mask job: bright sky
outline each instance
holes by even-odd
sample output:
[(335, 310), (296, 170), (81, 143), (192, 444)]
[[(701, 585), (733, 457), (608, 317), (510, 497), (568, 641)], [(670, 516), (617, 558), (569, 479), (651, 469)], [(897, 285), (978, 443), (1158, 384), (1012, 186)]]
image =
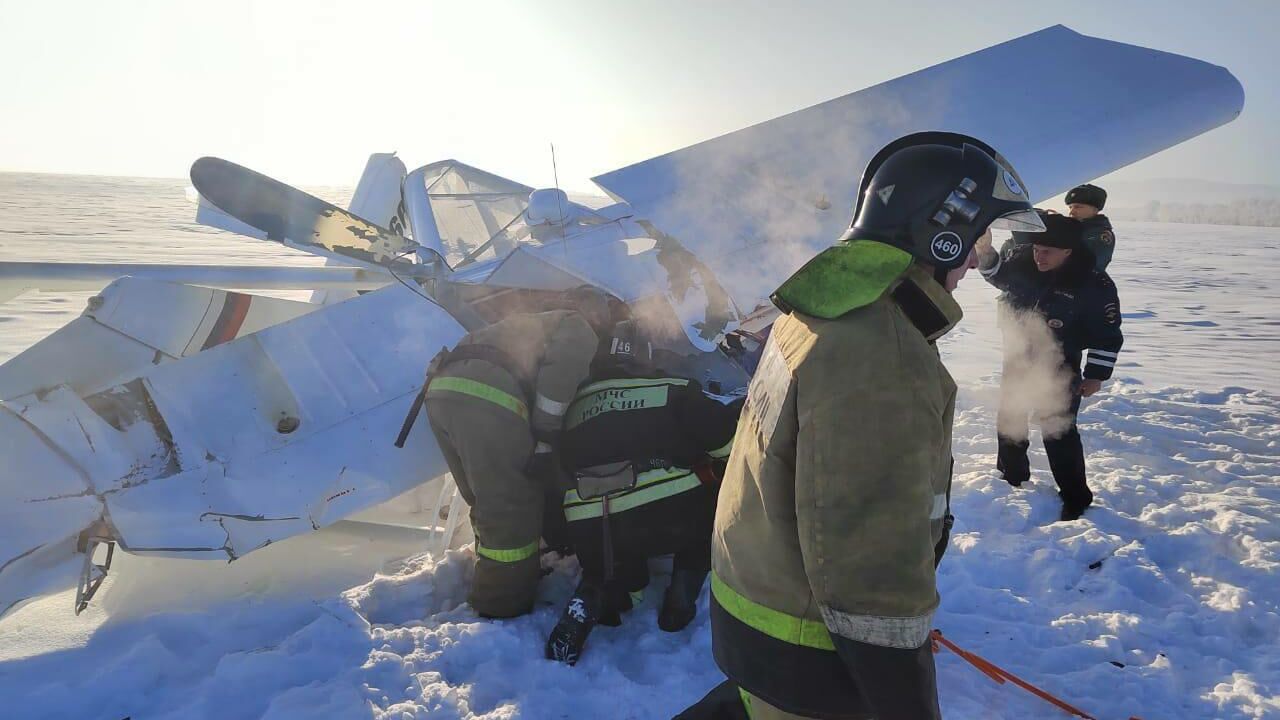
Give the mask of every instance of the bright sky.
[[(588, 177), (807, 106), (1060, 22), (1088, 34), (1197, 57), (1229, 68), (1246, 88), (1246, 109), (1235, 122), (1112, 176), (1130, 180), (1174, 176), (1280, 185), (1280, 39), (1280, 4), (1271, 0), (1037, 3), (916, 0), (912, 2), (592, 1), (588, 0), (335, 2), (308, 0), (189, 2), (185, 0), (0, 0), (0, 170), (178, 177), (201, 155), (219, 155), (295, 184), (354, 184), (370, 152), (397, 150), (410, 167), (449, 156), (532, 185), (552, 184), (549, 142), (556, 144), (561, 186), (574, 190), (591, 189)], [(1046, 83), (1071, 83), (1069, 67)]]

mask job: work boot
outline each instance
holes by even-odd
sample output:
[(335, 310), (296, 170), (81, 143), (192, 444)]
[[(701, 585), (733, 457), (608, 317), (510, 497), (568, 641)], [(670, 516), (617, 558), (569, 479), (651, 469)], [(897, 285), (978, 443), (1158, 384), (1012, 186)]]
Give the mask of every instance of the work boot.
[(546, 658), (571, 665), (575, 665), (584, 649), (588, 636), (599, 621), (605, 604), (603, 589), (593, 583), (583, 580), (570, 598), (557, 624), (548, 637), (545, 649)]
[(696, 617), (696, 602), (708, 573), (704, 571), (675, 570), (672, 575), (671, 583), (664, 593), (662, 605), (658, 615), (658, 624), (660, 629), (667, 632), (676, 632), (686, 627)]
[(1061, 511), (1060, 518), (1061, 522), (1073, 521), (1081, 518), (1088, 506), (1082, 506), (1074, 504), (1064, 503)]

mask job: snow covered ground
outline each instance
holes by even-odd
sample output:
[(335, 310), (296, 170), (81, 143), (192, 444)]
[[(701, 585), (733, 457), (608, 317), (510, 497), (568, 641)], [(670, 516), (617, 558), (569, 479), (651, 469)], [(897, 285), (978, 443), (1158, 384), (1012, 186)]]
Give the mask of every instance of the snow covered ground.
[[(1115, 271), (1128, 339), (1117, 378), (1082, 411), (1082, 426), (1097, 505), (1080, 522), (1054, 523), (1059, 506), (1042, 452), (1033, 445), (1034, 483), (1012, 490), (992, 472), (999, 349), (990, 289), (975, 275), (958, 292), (968, 318), (942, 347), (961, 389), (955, 432), (957, 526), (939, 578), (944, 601), (935, 623), (947, 637), (1100, 718), (1266, 718), (1280, 712), (1280, 425), (1280, 290), (1280, 230), (1128, 223), (1120, 226)], [(665, 718), (686, 707), (722, 678), (711, 661), (705, 590), (700, 617), (684, 632), (664, 635), (654, 626), (661, 581), (620, 628), (598, 628), (581, 663), (572, 669), (541, 660), (543, 640), (574, 583), (574, 561), (560, 561), (543, 584), (537, 612), (515, 621), (480, 621), (463, 602), (473, 559), (468, 549), (437, 558), (413, 555), (414, 540), (390, 532), (375, 538), (330, 529), (267, 548), (231, 565), (123, 557), (97, 604), (77, 619), (66, 593), (33, 603), (0, 621), (0, 716), (17, 718)], [(54, 212), (38, 227), (16, 226), (0, 201), (0, 259), (56, 259), (69, 251), (100, 259), (162, 262), (182, 252), (184, 261), (315, 262), (268, 246), (193, 229), (178, 184), (159, 181), (137, 190), (138, 216), (173, 218), (137, 232), (105, 202), (98, 217), (62, 222)], [(1067, 717), (1017, 688), (996, 685), (951, 654), (939, 655), (939, 681), (945, 715), (951, 719)], [(84, 299), (33, 296), (0, 307), (0, 361), (78, 314)]]

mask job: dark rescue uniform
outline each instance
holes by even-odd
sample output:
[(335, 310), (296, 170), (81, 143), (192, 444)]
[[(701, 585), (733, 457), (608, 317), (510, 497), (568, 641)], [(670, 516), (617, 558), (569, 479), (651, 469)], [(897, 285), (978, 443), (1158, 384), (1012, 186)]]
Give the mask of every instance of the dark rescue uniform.
[[(560, 459), (569, 478), (595, 467), (630, 461), (637, 477), (634, 487), (607, 497), (615, 589), (626, 592), (641, 591), (648, 583), (647, 557), (674, 554), (674, 569), (705, 573), (710, 570), (710, 542), (717, 490), (713, 465), (723, 463), (729, 452), (743, 400), (725, 402), (705, 394), (697, 381), (670, 377), (643, 378), (619, 377), (596, 381), (581, 388), (565, 416)], [(571, 540), (583, 568), (584, 580), (602, 584), (607, 570), (604, 538), (605, 499), (584, 500), (574, 488), (565, 493), (563, 506)]]
[(1111, 261), (1114, 253), (1116, 240), (1113, 228), (1108, 218), (1101, 213), (1089, 219), (1081, 221), (1083, 232), (1083, 242), (1085, 246), (1094, 256), (1096, 261), (1095, 268), (1099, 271), (1104, 272)]
[[(1065, 413), (1065, 431), (1055, 437), (1046, 432), (1044, 442), (1050, 465), (1066, 509), (1082, 510), (1092, 503), (1092, 494), (1087, 485), (1083, 450), (1076, 422), (1081, 398), (1077, 393), (1080, 379), (1106, 380), (1111, 377), (1123, 342), (1120, 307), (1115, 285), (1105, 272), (1097, 270), (1092, 253), (1078, 248), (1061, 269), (1041, 273), (1035, 265), (1030, 243), (1007, 246), (993, 266), (980, 269), (989, 283), (1004, 291), (999, 300), (1009, 312), (1034, 312), (1042, 318), (1060, 349), (1063, 368), (1070, 376), (1070, 394), (1054, 412)], [(1007, 408), (1018, 403), (1002, 392), (998, 466), (1010, 483), (1017, 485), (1029, 479), (1026, 433), (1008, 432), (1008, 428), (1025, 429), (1027, 417), (1013, 417)], [(1006, 387), (1025, 370), (1026, 359), (1012, 352), (1007, 316), (1001, 323), (1006, 331), (1004, 373)]]

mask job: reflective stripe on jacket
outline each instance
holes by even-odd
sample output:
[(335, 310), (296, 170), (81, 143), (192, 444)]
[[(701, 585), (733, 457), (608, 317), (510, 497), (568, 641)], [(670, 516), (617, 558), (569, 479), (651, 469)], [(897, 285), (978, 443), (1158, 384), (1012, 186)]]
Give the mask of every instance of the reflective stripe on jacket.
[[(702, 483), (692, 468), (728, 455), (742, 401), (727, 403), (705, 394), (697, 381), (671, 377), (640, 378), (620, 377), (594, 381), (581, 389), (567, 411), (561, 445), (561, 458), (565, 471), (572, 476), (598, 466), (630, 462), (637, 478), (634, 487), (610, 495), (609, 513), (620, 513), (698, 488)], [(583, 500), (576, 489), (569, 490), (564, 497), (565, 518), (571, 522), (600, 517), (603, 513), (602, 499)]]
[(445, 367), (429, 383), (427, 397), (438, 397), (443, 393), (466, 396), (490, 402), (517, 414), (530, 422), (538, 432), (552, 433), (560, 428), (563, 416), (579, 384), (586, 378), (597, 344), (597, 337), (583, 316), (574, 311), (559, 310), (539, 313), (516, 314), (469, 334), (460, 341), (458, 346), (477, 344), (498, 348), (518, 366), (513, 368), (502, 367), (515, 380), (517, 389), (522, 379), (531, 379), (532, 398), (523, 398), (505, 388), (464, 376), (467, 360)]

